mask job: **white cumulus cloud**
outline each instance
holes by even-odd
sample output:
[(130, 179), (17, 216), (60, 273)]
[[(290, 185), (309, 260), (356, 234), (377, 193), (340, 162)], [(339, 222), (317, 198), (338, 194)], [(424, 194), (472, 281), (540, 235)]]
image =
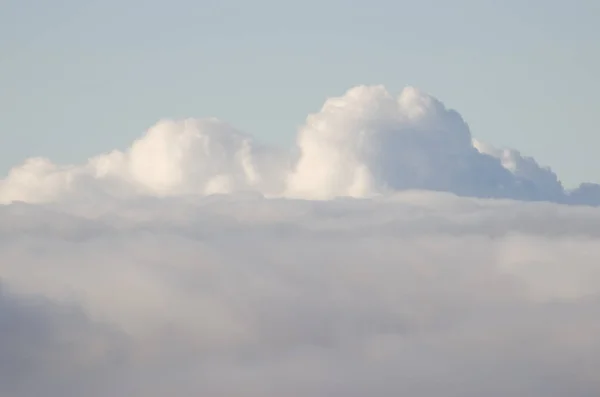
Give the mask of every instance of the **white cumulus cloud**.
[(250, 190), (271, 194), (280, 192), (282, 188), (277, 184), (286, 168), (285, 158), (273, 149), (256, 144), (252, 139), (223, 122), (212, 119), (195, 120), (191, 119), (180, 121), (161, 121), (151, 128), (125, 152), (115, 151), (91, 158), (85, 165), (58, 166), (43, 158), (30, 159), (24, 165), (13, 168), (6, 179), (0, 182), (0, 202), (22, 201), (31, 203), (50, 202), (66, 197), (89, 196), (90, 192), (119, 197), (137, 195), (161, 196), (222, 194)]
[(419, 189), (451, 192), (462, 196), (509, 198), (600, 205), (600, 187), (587, 182), (574, 192), (565, 191), (557, 176), (548, 168), (512, 149), (497, 149), (472, 137), (469, 127), (456, 111), (448, 108), (439, 100), (413, 87), (407, 87), (395, 97), (382, 86), (356, 86), (339, 97), (328, 99), (319, 112), (310, 115), (298, 133), (295, 147), (286, 152), (262, 144), (222, 121), (212, 119), (164, 120), (152, 127), (126, 150), (97, 155), (82, 165), (56, 165), (47, 159), (35, 158), (13, 168), (0, 183), (0, 203), (19, 201), (34, 203), (52, 202), (101, 194), (111, 197), (146, 196), (153, 197), (223, 194), (253, 192), (271, 197), (290, 197), (314, 199), (329, 199), (337, 197), (370, 197), (408, 189)]
[(505, 185), (511, 181), (507, 172), (495, 162), (477, 152), (472, 145), (470, 131), (458, 113), (448, 109), (438, 100), (412, 87), (405, 88), (398, 97), (394, 97), (382, 86), (360, 86), (350, 90), (342, 97), (329, 99), (319, 113), (310, 116), (299, 134), (298, 145), (301, 154), (294, 171), (288, 176), (290, 193), (300, 197), (327, 198), (338, 196), (364, 197), (373, 194), (405, 189), (432, 189), (474, 194), (501, 194), (500, 189), (510, 187)]

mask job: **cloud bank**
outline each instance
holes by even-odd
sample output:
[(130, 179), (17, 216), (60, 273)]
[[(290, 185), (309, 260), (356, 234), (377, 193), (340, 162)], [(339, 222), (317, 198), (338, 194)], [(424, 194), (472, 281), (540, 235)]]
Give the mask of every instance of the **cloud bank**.
[(265, 146), (218, 119), (161, 121), (127, 149), (99, 155), (80, 165), (57, 165), (44, 158), (29, 159), (0, 182), (0, 270), (0, 397), (162, 397), (166, 395), (226, 397), (387, 397), (392, 396), (587, 397), (600, 395), (600, 208), (600, 186), (588, 183), (569, 193), (554, 173), (513, 149), (499, 149), (474, 139), (460, 115), (429, 95), (408, 87), (396, 98), (381, 87), (355, 87), (341, 97), (330, 99), (299, 131), (296, 146), (288, 152)]
[(591, 207), (461, 198), (449, 194), (412, 191), (380, 198), (319, 201), (268, 199), (255, 196), (121, 200), (106, 206), (16, 204), (0, 207), (0, 329), (0, 396), (162, 397), (166, 395), (251, 397), (266, 396), (482, 396), (599, 396), (600, 342), (600, 211)]
[(443, 191), (465, 196), (549, 201), (561, 203), (599, 205), (600, 201), (600, 185), (585, 183), (574, 191), (565, 191), (555, 173), (515, 150), (495, 148), (473, 138), (467, 125), (456, 111), (447, 108), (437, 99), (412, 87), (406, 87), (396, 98), (382, 86), (359, 86), (351, 89), (342, 96), (328, 99), (318, 113), (310, 115), (298, 133), (296, 146), (285, 152), (262, 144), (225, 123), (216, 119), (160, 121), (123, 152), (118, 150), (97, 156), (80, 165), (57, 165), (45, 158), (33, 158), (12, 169), (4, 180), (0, 181), (0, 204), (16, 201), (40, 203), (102, 195), (119, 198), (141, 196), (155, 197), (253, 192), (269, 197), (286, 197), (312, 199), (331, 199), (337, 197), (369, 197), (412, 189)]

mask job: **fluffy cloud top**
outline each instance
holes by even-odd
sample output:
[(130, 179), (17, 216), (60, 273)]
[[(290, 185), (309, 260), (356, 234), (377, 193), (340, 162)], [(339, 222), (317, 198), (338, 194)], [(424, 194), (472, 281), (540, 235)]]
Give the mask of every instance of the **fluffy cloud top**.
[(309, 116), (305, 127), (300, 131), (298, 142), (301, 155), (293, 173), (289, 177), (289, 193), (302, 197), (327, 198), (338, 196), (362, 197), (391, 191), (409, 189), (424, 189), (450, 191), (461, 194), (480, 195), (502, 195), (505, 189), (512, 189), (512, 176), (494, 160), (480, 153), (473, 147), (468, 127), (455, 111), (448, 110), (436, 99), (410, 87), (403, 90), (399, 97), (393, 97), (381, 86), (352, 88), (343, 97), (327, 100), (320, 113)]
[(104, 194), (119, 197), (138, 195), (163, 196), (194, 194), (203, 195), (254, 190), (268, 194), (282, 189), (276, 184), (269, 186), (269, 182), (281, 179), (281, 155), (270, 149), (266, 149), (254, 143), (250, 137), (244, 135), (225, 123), (212, 119), (205, 120), (161, 121), (135, 142), (126, 152), (116, 151), (91, 158), (86, 164), (79, 166), (58, 166), (43, 158), (29, 159), (24, 165), (12, 169), (8, 176), (0, 185), (0, 202), (21, 201), (33, 203), (52, 202), (67, 196), (89, 196)]
[(342, 196), (369, 197), (407, 189), (446, 191), (465, 196), (508, 198), (600, 205), (600, 188), (592, 184), (585, 184), (575, 192), (565, 192), (555, 173), (513, 150), (500, 150), (473, 139), (467, 125), (456, 111), (446, 108), (439, 100), (412, 87), (405, 88), (396, 98), (380, 86), (359, 86), (351, 89), (340, 97), (328, 99), (320, 112), (309, 116), (299, 132), (296, 147), (286, 153), (262, 145), (227, 124), (213, 119), (173, 121), (162, 121), (150, 129), (125, 152), (117, 151), (97, 156), (82, 165), (58, 166), (43, 158), (28, 159), (23, 165), (13, 168), (5, 179), (0, 182), (0, 203), (19, 201), (39, 203), (104, 194), (112, 197), (204, 195), (253, 191), (269, 197), (290, 197), (314, 199), (329, 199)]
[(224, 196), (192, 200), (178, 198), (119, 200), (108, 211), (102, 207), (13, 205), (0, 207), (0, 329), (0, 395), (23, 397), (116, 396), (161, 397), (165, 395), (253, 397), (264, 396), (473, 396), (599, 396), (600, 332), (600, 212), (593, 208), (461, 198), (447, 194), (415, 192), (366, 200), (301, 201), (243, 196)]

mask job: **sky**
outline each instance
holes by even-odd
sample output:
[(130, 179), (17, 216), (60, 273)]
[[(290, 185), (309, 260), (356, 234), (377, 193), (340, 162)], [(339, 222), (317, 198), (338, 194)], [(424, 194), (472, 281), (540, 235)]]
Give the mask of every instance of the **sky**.
[(367, 2), (243, 2), (19, 1), (0, 3), (0, 124), (0, 299), (0, 397), (136, 397), (191, 396), (266, 397), (453, 396), (587, 397), (600, 395), (600, 202), (595, 115), (598, 87), (597, 2)]
[(51, 2), (36, 0), (10, 0), (0, 3), (0, 175), (5, 175), (29, 157), (44, 156), (59, 164), (81, 163), (92, 155), (126, 147), (162, 118), (217, 117), (269, 144), (290, 147), (309, 114), (317, 112), (328, 98), (340, 95), (359, 84), (382, 84), (395, 94), (410, 85), (430, 93), (461, 113), (474, 137), (495, 146), (516, 148), (542, 165), (550, 165), (566, 187), (574, 187), (584, 181), (600, 183), (596, 110), (598, 106), (600, 55), (597, 44), (600, 34), (600, 6), (596, 0), (560, 1), (387, 1), (351, 2), (331, 0), (288, 2), (266, 0), (248, 1), (224, 1), (59, 0)]

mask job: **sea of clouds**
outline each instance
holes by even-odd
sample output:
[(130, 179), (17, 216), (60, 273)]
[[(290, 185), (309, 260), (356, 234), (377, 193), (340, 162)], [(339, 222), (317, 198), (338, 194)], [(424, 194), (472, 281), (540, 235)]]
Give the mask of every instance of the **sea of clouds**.
[(218, 119), (161, 121), (126, 150), (99, 155), (80, 165), (58, 165), (39, 157), (14, 168), (0, 183), (0, 338), (0, 397), (162, 397), (167, 395), (221, 397), (383, 397), (394, 396), (505, 397), (595, 397), (600, 395), (600, 212), (600, 186), (588, 183), (573, 191), (566, 191), (554, 173), (514, 150), (495, 148), (474, 139), (460, 115), (429, 95), (408, 87), (396, 98), (380, 86), (360, 86), (330, 100), (300, 128), (296, 146), (287, 152), (261, 144)]

